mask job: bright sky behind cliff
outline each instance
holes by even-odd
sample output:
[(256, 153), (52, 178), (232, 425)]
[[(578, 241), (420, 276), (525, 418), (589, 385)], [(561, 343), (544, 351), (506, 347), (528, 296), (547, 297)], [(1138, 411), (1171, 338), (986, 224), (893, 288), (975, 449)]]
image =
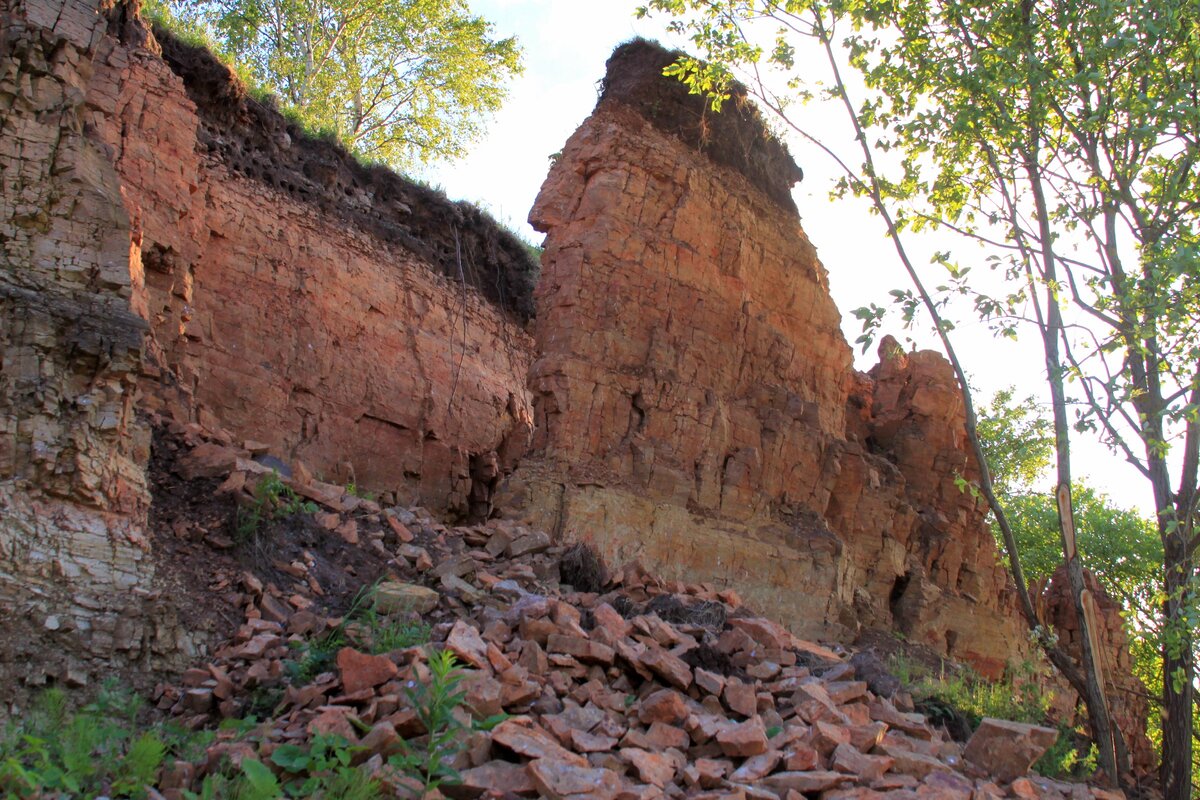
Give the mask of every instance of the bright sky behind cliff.
[[(498, 36), (516, 35), (524, 49), (525, 73), (513, 82), (509, 99), (488, 128), (488, 133), (465, 160), (428, 169), (420, 177), (442, 187), (450, 197), (475, 202), (534, 243), (542, 240), (524, 221), (549, 167), (549, 159), (593, 109), (607, 58), (616, 45), (637, 35), (657, 40), (668, 46), (687, 49), (687, 42), (666, 32), (666, 18), (634, 19), (637, 0), (470, 0), (471, 9), (494, 23)], [(804, 228), (829, 273), (831, 292), (843, 317), (843, 333), (851, 343), (861, 331), (850, 311), (873, 302), (886, 306), (888, 289), (909, 287), (880, 219), (870, 213), (868, 203), (854, 199), (832, 201), (828, 193), (837, 174), (830, 159), (811, 145), (793, 138), (787, 142), (806, 179), (792, 190)], [(1016, 384), (1020, 397), (1030, 393), (1045, 402), (1047, 393), (1041, 352), (1032, 332), (1026, 332), (1019, 343), (998, 340), (965, 309), (957, 315), (956, 341), (980, 403), (986, 403), (997, 389)], [(1097, 442), (1076, 437), (1074, 459), (1076, 476), (1111, 496), (1121, 505), (1151, 513), (1153, 505), (1145, 479)], [(816, 105), (798, 111), (829, 134), (828, 142), (853, 145), (842, 111)], [(929, 236), (913, 241), (918, 265), (937, 249), (955, 248), (963, 258), (972, 255), (960, 240)], [(918, 331), (903, 331), (898, 317), (891, 317), (884, 328), (901, 340), (911, 337), (919, 347), (939, 348), (928, 324)], [(864, 355), (856, 349), (857, 367), (867, 369), (877, 361), (873, 350)], [(813, 64), (813, 72), (823, 72), (821, 64)], [(981, 250), (978, 273), (984, 273)]]

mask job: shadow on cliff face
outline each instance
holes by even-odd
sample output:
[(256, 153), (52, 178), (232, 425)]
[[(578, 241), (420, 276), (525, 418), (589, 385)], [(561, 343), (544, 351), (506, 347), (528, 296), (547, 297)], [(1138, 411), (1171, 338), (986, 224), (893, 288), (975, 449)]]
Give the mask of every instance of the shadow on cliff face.
[(803, 179), (803, 172), (794, 162), (785, 145), (772, 136), (743, 85), (733, 84), (730, 96), (719, 113), (712, 111), (703, 96), (691, 94), (686, 86), (676, 79), (663, 77), (663, 70), (684, 54), (679, 51), (670, 51), (651, 41), (636, 39), (619, 46), (608, 59), (606, 77), (603, 81), (600, 102), (613, 101), (630, 106), (657, 128), (703, 153), (717, 163), (739, 172), (780, 206), (794, 214), (798, 213), (791, 195), (791, 186)]
[[(234, 493), (221, 490), (222, 478), (182, 477), (177, 459), (188, 447), (178, 435), (161, 426), (155, 429), (149, 469), (152, 497), (149, 520), (159, 586), (175, 601), (181, 618), (189, 630), (220, 640), (232, 635), (237, 626), (231, 620), (239, 615), (238, 590), (246, 590), (247, 577), (312, 597), (312, 608), (333, 615), (345, 613), (362, 586), (368, 586), (397, 565), (370, 548), (348, 546), (339, 535), (318, 525), (311, 514), (297, 513), (264, 520), (250, 540), (237, 534), (239, 504)], [(383, 538), (393, 533), (378, 520), (357, 520), (364, 538)]]
[(286, 117), (270, 102), (254, 98), (231, 71), (206, 49), (185, 43), (158, 25), (153, 32), (161, 47), (163, 58), (181, 80), (201, 119), (198, 144), (230, 170), (266, 184), (382, 240), (409, 249), (450, 280), (464, 280), (500, 308), (526, 322), (534, 316), (533, 292), (540, 266), (525, 244), (478, 208), (466, 202), (451, 202), (444, 194), (404, 178), (382, 165), (361, 164), (336, 141), (312, 136)]

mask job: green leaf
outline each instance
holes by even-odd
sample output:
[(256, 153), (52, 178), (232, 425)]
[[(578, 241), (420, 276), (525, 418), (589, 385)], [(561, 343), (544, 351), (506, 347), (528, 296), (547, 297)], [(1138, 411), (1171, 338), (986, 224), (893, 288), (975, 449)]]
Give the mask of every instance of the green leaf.
[(307, 750), (295, 744), (283, 744), (276, 748), (271, 755), (272, 762), (289, 772), (298, 773), (307, 769), (310, 763), (310, 758)]
[(256, 759), (244, 759), (241, 765), (242, 772), (246, 779), (250, 790), (248, 796), (239, 800), (273, 800), (282, 797), (282, 789), (276, 777), (266, 765)]

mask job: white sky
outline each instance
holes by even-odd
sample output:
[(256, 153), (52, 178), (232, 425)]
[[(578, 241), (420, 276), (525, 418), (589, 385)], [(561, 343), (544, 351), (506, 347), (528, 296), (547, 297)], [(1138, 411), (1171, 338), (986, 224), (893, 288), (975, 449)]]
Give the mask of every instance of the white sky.
[[(524, 221), (548, 169), (550, 154), (555, 153), (592, 110), (606, 59), (617, 44), (639, 34), (685, 50), (687, 43), (667, 34), (664, 19), (635, 20), (636, 0), (470, 0), (472, 10), (492, 21), (499, 36), (516, 35), (524, 48), (525, 73), (513, 82), (509, 99), (481, 141), (463, 161), (429, 169), (418, 176), (444, 189), (451, 198), (471, 201), (488, 209), (495, 217), (537, 244), (542, 239)], [(829, 273), (832, 295), (843, 315), (843, 330), (850, 343), (862, 332), (850, 311), (869, 303), (887, 304), (889, 289), (909, 286), (879, 219), (869, 214), (866, 203), (855, 200), (831, 201), (828, 194), (836, 174), (829, 158), (804, 142), (789, 139), (789, 146), (806, 179), (792, 191), (805, 229)], [(1016, 383), (1021, 394), (1045, 395), (1041, 351), (1029, 332), (1018, 345), (994, 339), (968, 312), (958, 315), (959, 329), (952, 334), (982, 403), (997, 389)], [(1074, 474), (1113, 497), (1120, 505), (1137, 507), (1149, 514), (1153, 505), (1145, 479), (1101, 445), (1075, 437)], [(798, 112), (834, 141), (849, 143), (842, 115), (835, 109), (812, 108)], [(959, 239), (918, 241), (914, 262), (925, 265), (934, 248), (957, 250), (961, 258), (973, 256)], [(932, 336), (923, 332), (913, 335), (920, 347), (937, 347)], [(884, 329), (903, 340), (899, 318), (889, 320)], [(859, 369), (868, 369), (876, 361), (873, 350), (857, 360)], [(930, 283), (939, 283), (941, 267), (929, 269)], [(975, 275), (986, 272), (981, 255)]]

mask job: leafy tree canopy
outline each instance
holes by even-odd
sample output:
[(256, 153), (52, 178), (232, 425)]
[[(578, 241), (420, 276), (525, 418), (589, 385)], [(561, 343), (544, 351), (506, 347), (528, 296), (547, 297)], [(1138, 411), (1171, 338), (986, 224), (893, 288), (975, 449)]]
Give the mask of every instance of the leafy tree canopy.
[(332, 132), (357, 155), (400, 167), (463, 155), (467, 145), (481, 134), (487, 114), (498, 110), (507, 93), (506, 83), (522, 70), (520, 47), (514, 37), (494, 38), (490, 22), (471, 14), (464, 0), (208, 0), (198, 3), (185, 0), (161, 0), (179, 20), (205, 28), (222, 52), (257, 83), (277, 95), (311, 129)]

